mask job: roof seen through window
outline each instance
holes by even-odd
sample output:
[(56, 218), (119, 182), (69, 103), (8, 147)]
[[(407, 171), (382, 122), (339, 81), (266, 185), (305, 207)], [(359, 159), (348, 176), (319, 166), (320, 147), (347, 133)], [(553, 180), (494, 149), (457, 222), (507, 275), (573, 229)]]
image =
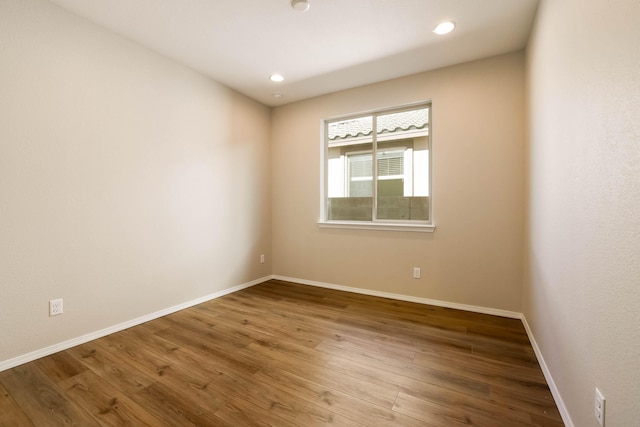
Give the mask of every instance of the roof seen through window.
[[(422, 108), (422, 109), (379, 115), (377, 121), (378, 134), (400, 132), (424, 129), (428, 128), (428, 108)], [(328, 123), (328, 139), (333, 141), (338, 140), (343, 140), (351, 138), (370, 136), (373, 130), (372, 115), (363, 117), (333, 122)]]

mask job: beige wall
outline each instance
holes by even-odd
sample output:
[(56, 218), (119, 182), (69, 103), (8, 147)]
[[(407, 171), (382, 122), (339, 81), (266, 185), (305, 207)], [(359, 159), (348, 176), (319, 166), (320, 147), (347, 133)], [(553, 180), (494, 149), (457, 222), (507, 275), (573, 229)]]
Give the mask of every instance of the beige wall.
[[(271, 241), (269, 148), (270, 110), (192, 71), (84, 21), (42, 0), (0, 1), (0, 362), (8, 359), (271, 274)], [(48, 300), (64, 297), (65, 315), (48, 318)], [(268, 263), (259, 265), (259, 253), (266, 253)]]
[(530, 113), (528, 235), (524, 297), (524, 312), (575, 426), (582, 427), (598, 426), (593, 414), (595, 387), (599, 387), (606, 399), (606, 427), (639, 426), (640, 414), (640, 50), (640, 3), (635, 0), (621, 0), (613, 2), (574, 0), (543, 0), (528, 51), (528, 101)]
[[(521, 308), (524, 186), (524, 54), (515, 53), (345, 91), (276, 108), (272, 114), (273, 244), (274, 260), (273, 273), (282, 276), (519, 312)], [(320, 153), (320, 126), (323, 118), (428, 99), (433, 101), (433, 212), (436, 229), (433, 234), (404, 232), (320, 229), (316, 223), (319, 217)], [(413, 266), (422, 268), (422, 279), (412, 279)]]
[[(519, 52), (328, 95), (270, 110), (192, 71), (84, 21), (42, 0), (0, 1), (0, 362), (274, 273), (283, 276), (524, 313), (575, 426), (593, 426), (593, 390), (597, 385), (607, 397), (607, 427), (634, 425), (640, 417), (639, 323), (640, 155), (640, 54), (638, 50), (640, 11), (636, 0), (621, 0), (615, 3), (543, 0), (526, 58)], [(434, 233), (320, 229), (316, 223), (319, 215), (320, 119), (427, 99), (433, 100), (433, 173)], [(47, 300), (60, 297), (65, 299), (65, 315), (51, 318), (47, 314)], [(413, 266), (422, 267), (422, 280), (411, 279)], [(257, 263), (261, 252), (268, 256), (265, 265)]]

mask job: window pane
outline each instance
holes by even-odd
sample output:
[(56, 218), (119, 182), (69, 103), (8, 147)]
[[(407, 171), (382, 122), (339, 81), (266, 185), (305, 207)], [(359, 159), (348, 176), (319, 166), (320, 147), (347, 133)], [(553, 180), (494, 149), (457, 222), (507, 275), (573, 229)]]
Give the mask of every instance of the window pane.
[(372, 153), (366, 153), (364, 154), (348, 155), (348, 172), (349, 186), (348, 197), (371, 197), (373, 185), (372, 182)]
[(372, 221), (373, 201), (372, 126), (372, 115), (364, 117), (329, 123), (327, 130), (328, 184), (327, 219), (332, 220)]
[(428, 220), (428, 190), (429, 186), (428, 135), (428, 125), (429, 113), (428, 108), (381, 115), (377, 116), (377, 208), (376, 215), (377, 219), (398, 220)]

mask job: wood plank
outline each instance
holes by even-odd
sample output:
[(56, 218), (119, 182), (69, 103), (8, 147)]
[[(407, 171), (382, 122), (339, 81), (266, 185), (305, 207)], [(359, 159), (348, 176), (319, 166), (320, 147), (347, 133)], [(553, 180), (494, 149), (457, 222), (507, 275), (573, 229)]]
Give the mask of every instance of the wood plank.
[[(262, 347), (256, 346), (245, 350), (253, 353), (253, 357), (271, 361), (270, 366), (277, 366), (281, 369), (310, 382), (346, 394), (356, 396), (361, 400), (371, 403), (390, 410), (397, 395), (397, 388), (383, 386), (367, 381), (352, 377), (345, 377), (344, 374), (304, 360), (297, 359), (289, 354)], [(264, 367), (258, 374), (271, 372), (270, 368)]]
[(522, 324), (517, 320), (272, 280), (0, 373), (0, 426), (64, 425), (297, 426), (335, 425), (346, 426), (417, 426), (448, 427), (457, 425), (562, 427), (562, 421)]
[[(315, 326), (291, 319), (285, 319), (278, 316), (271, 316), (265, 313), (266, 306), (259, 311), (247, 312), (241, 313), (234, 311), (227, 311), (220, 313), (214, 315), (212, 311), (206, 308), (197, 311), (202, 314), (202, 319), (212, 319), (208, 324), (209, 328), (218, 325), (236, 333), (241, 333), (252, 338), (255, 342), (255, 335), (251, 335), (252, 332), (264, 335), (276, 336), (303, 345), (310, 347), (315, 347), (322, 339), (322, 333), (319, 327)], [(326, 331), (330, 331), (327, 327)]]
[(312, 404), (307, 404), (302, 412), (298, 416), (296, 420), (296, 425), (309, 427), (324, 426), (357, 427), (367, 427), (366, 425), (362, 424), (326, 409)]
[(262, 427), (266, 426), (271, 427), (298, 427), (296, 423), (280, 417), (270, 411), (265, 410), (253, 404), (249, 401), (240, 397), (237, 397), (224, 408), (216, 412), (216, 416), (218, 417), (230, 426), (258, 426)]
[(326, 345), (317, 347), (321, 350), (329, 353), (336, 357), (350, 361), (356, 364), (364, 365), (373, 368), (403, 376), (415, 378), (420, 378), (422, 381), (448, 388), (467, 394), (475, 396), (488, 396), (489, 390), (489, 386), (481, 382), (470, 379), (456, 373), (445, 372), (431, 369), (405, 361), (385, 357), (372, 353), (358, 349), (350, 349), (343, 346), (333, 346)]
[(0, 373), (0, 381), (6, 389), (10, 390), (10, 394), (24, 412), (36, 426), (57, 425), (88, 426), (99, 425), (98, 421), (81, 408), (71, 403), (63, 390), (44, 374), (31, 362)]
[(153, 378), (135, 367), (123, 363), (112, 355), (109, 351), (100, 346), (100, 340), (96, 340), (70, 349), (66, 351), (93, 371), (108, 381), (118, 389), (123, 392), (127, 393), (142, 389), (154, 383)]
[(88, 368), (67, 352), (60, 352), (44, 357), (33, 362), (40, 370), (54, 382), (58, 383), (79, 374), (86, 372)]
[(176, 392), (187, 398), (195, 404), (213, 411), (221, 407), (225, 404), (217, 385), (220, 379), (216, 378), (216, 382), (212, 382), (207, 372), (203, 373), (203, 369), (197, 368), (202, 364), (207, 364), (206, 359), (194, 360), (187, 356), (182, 356), (183, 351), (179, 349), (167, 355), (160, 354), (149, 351), (142, 344), (138, 349), (126, 334), (118, 334), (107, 338), (99, 344), (107, 351), (112, 351), (111, 356), (121, 363), (137, 369), (159, 382), (171, 387)]
[(413, 363), (434, 369), (449, 372), (455, 372), (468, 378), (488, 384), (500, 386), (526, 392), (531, 392), (538, 388), (543, 393), (547, 392), (548, 388), (543, 375), (539, 367), (524, 366), (505, 362), (477, 355), (470, 355), (454, 365), (451, 364), (452, 355), (430, 354), (432, 355), (418, 354), (414, 359)]
[(60, 385), (76, 404), (94, 417), (103, 425), (112, 426), (135, 425), (162, 425), (160, 419), (154, 417), (124, 394), (93, 372), (89, 370), (63, 381)]
[(187, 425), (200, 426), (210, 426), (225, 425), (222, 419), (216, 416), (209, 410), (195, 403), (187, 397), (175, 392), (171, 387), (158, 382), (156, 382), (142, 389), (129, 394), (130, 398), (156, 418), (163, 420), (163, 425), (189, 426)]
[(486, 417), (480, 414), (452, 405), (448, 405), (436, 404), (427, 400), (420, 399), (403, 393), (400, 393), (394, 407), (394, 411), (420, 419), (431, 425), (442, 426), (471, 425), (479, 427), (490, 427), (501, 426), (518, 427), (531, 426), (530, 422), (507, 419), (500, 416), (496, 416)]
[(391, 370), (382, 369), (378, 366), (365, 364), (352, 360), (335, 357), (325, 367), (347, 377), (358, 378), (371, 384), (413, 394), (417, 396), (430, 396), (434, 390), (451, 391), (488, 401), (490, 393), (490, 387), (480, 382), (464, 381), (452, 374), (448, 374), (435, 371), (426, 371), (420, 374), (403, 369)]
[(277, 387), (287, 391), (293, 395), (296, 395), (310, 403), (340, 415), (351, 420), (368, 426), (387, 425), (425, 426), (419, 420), (399, 414), (389, 409), (378, 406), (362, 400), (356, 397), (307, 380), (299, 376), (280, 369), (275, 369), (268, 371), (260, 371), (254, 375), (261, 381), (270, 381)]
[(180, 325), (175, 325), (158, 333), (158, 336), (179, 346), (190, 350), (194, 352), (206, 355), (215, 364), (234, 371), (250, 374), (254, 373), (260, 369), (259, 365), (250, 362), (237, 357), (234, 352), (228, 346), (223, 343), (212, 341), (188, 328)]
[(537, 392), (536, 393), (528, 392), (522, 392), (498, 386), (491, 386), (490, 391), (490, 395), (492, 399), (507, 402), (514, 407), (531, 413), (540, 417), (553, 419), (560, 421), (561, 417), (558, 411), (553, 398), (550, 394)]
[(149, 372), (155, 372), (158, 376), (158, 381), (170, 386), (200, 405), (205, 406), (210, 410), (220, 410), (238, 397), (250, 398), (254, 405), (266, 409), (284, 419), (294, 419), (300, 406), (293, 396), (289, 396), (274, 388), (269, 384), (256, 383), (245, 373), (223, 366), (219, 366), (208, 359), (187, 349), (179, 349), (163, 356), (157, 356), (151, 351), (146, 350), (142, 344), (129, 338), (126, 334), (118, 334), (106, 339), (110, 346), (131, 364), (138, 364)]
[(0, 427), (11, 427), (20, 426), (29, 427), (34, 425), (22, 410), (0, 382)]

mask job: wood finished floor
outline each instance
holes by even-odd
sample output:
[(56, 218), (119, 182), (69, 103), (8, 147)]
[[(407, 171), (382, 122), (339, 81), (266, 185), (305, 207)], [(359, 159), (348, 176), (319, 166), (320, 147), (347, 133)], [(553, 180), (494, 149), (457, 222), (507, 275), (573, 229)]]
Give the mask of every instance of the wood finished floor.
[(305, 286), (273, 280), (0, 373), (0, 426), (113, 426), (136, 425), (161, 426), (306, 426), (327, 425), (350, 426), (564, 426), (521, 322), (517, 320)]

